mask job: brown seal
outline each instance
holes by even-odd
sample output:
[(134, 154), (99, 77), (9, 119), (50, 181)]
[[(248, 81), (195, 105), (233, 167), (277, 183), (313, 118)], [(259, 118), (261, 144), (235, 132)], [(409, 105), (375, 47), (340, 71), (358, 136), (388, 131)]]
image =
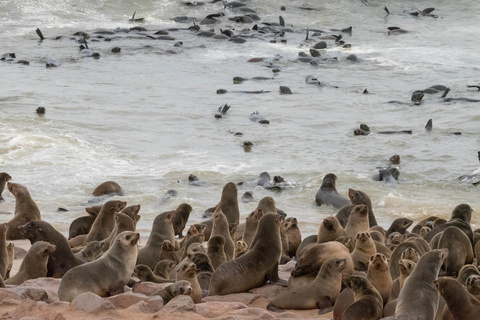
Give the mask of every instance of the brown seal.
[(460, 204), (455, 207), (453, 211), (450, 219), (448, 222), (435, 227), (430, 232), (425, 235), (424, 239), (428, 242), (432, 240), (435, 235), (443, 231), (450, 226), (456, 226), (461, 230), (468, 236), (473, 248), (473, 231), (470, 225), (471, 221), (472, 212), (472, 208), (467, 204)]
[(128, 206), (121, 210), (120, 213), (123, 213), (129, 216), (132, 220), (134, 224), (134, 230), (136, 230), (136, 225), (138, 221), (139, 221), (141, 217), (138, 213), (140, 211), (141, 207), (141, 205), (137, 204), (139, 205), (134, 205)]
[(319, 315), (328, 312), (332, 309), (332, 305), (335, 301), (340, 292), (342, 285), (342, 272), (346, 265), (346, 260), (332, 258), (324, 262), (314, 281), (300, 288), (291, 289), (281, 293), (268, 303), (267, 308), (272, 311), (283, 311), (280, 309), (312, 309), (319, 308)]
[(455, 226), (450, 226), (441, 233), (438, 240), (438, 245), (431, 248), (438, 249), (447, 248), (449, 253), (443, 263), (447, 276), (457, 276), (461, 269), (466, 264), (471, 264), (474, 258), (472, 246), (468, 238), (465, 233)]
[(0, 225), (0, 278), (5, 279), (6, 273), (7, 275), (8, 263), (8, 256), (7, 245), (6, 236), (9, 228), (8, 224), (4, 223)]
[(258, 208), (257, 208), (249, 214), (246, 218), (245, 227), (242, 239), (243, 243), (244, 241), (248, 247), (251, 243), (255, 235), (260, 218), (262, 217), (264, 213), (262, 209)]
[(434, 283), (435, 287), (446, 302), (449, 310), (455, 319), (462, 320), (478, 319), (480, 311), (480, 302), (472, 295), (456, 280), (447, 278), (436, 279)]
[(5, 172), (1, 172), (0, 175), (0, 202), (4, 201), (3, 197), (2, 196), (3, 191), (7, 182), (11, 180), (11, 176), (7, 173)]
[(37, 205), (31, 197), (29, 192), (25, 186), (15, 183), (8, 182), (7, 185), (8, 189), (15, 197), (16, 202), (15, 205), (15, 214), (13, 218), (6, 223), (10, 226), (7, 233), (7, 239), (11, 240), (26, 239), (22, 234), (17, 228), (31, 221), (36, 220), (41, 220), (41, 215)]
[(92, 195), (97, 197), (100, 196), (107, 195), (112, 196), (114, 195), (123, 196), (124, 193), (122, 189), (116, 182), (112, 181), (107, 181), (103, 183), (96, 187), (92, 193)]
[(365, 231), (366, 232), (360, 232), (356, 235), (355, 248), (351, 255), (353, 262), (355, 270), (361, 271), (365, 271), (368, 269), (367, 264), (371, 256), (376, 254), (376, 249), (375, 244), (369, 232)]
[[(75, 253), (74, 254), (75, 257), (85, 262), (89, 262), (94, 260), (99, 257), (104, 253), (103, 247), (105, 243), (101, 241), (91, 241), (84, 247), (79, 251)], [(75, 251), (75, 247), (74, 249), (71, 251)]]
[(238, 225), (240, 220), (240, 216), (238, 204), (238, 192), (235, 183), (230, 182), (225, 185), (223, 189), (220, 201), (217, 205), (217, 208), (220, 208), (225, 215), (229, 223), (235, 223)]
[[(118, 234), (124, 231), (135, 231), (135, 224), (131, 217), (125, 213), (119, 212), (115, 212), (114, 217), (115, 224), (110, 234), (106, 239), (102, 240), (104, 244), (102, 248), (105, 253), (109, 248)], [(135, 218), (139, 218), (138, 214)]]
[(414, 269), (416, 265), (416, 263), (411, 260), (407, 259), (402, 259), (399, 263), (400, 276), (392, 282), (392, 290), (390, 294), (389, 301), (391, 301), (398, 298), (398, 296), (400, 292), (403, 287), (405, 281), (412, 272)]
[(98, 259), (80, 266), (70, 269), (63, 277), (59, 287), (58, 294), (61, 301), (71, 301), (80, 294), (86, 292), (91, 292), (103, 297), (116, 294), (124, 291), (125, 284), (129, 281), (134, 269), (137, 256), (137, 243), (140, 237), (138, 233), (126, 231), (118, 235), (115, 239), (114, 243), (111, 247), (103, 256)]
[(479, 275), (480, 277), (480, 273), (477, 267), (472, 264), (467, 264), (463, 266), (458, 274), (457, 279), (461, 284), (466, 285), (466, 282), (468, 278), (472, 275)]
[(166, 304), (172, 299), (176, 296), (181, 295), (186, 295), (190, 296), (192, 293), (192, 287), (189, 281), (184, 280), (180, 280), (172, 284), (167, 287), (157, 291), (152, 294), (152, 296), (154, 295), (158, 295), (162, 297), (164, 305)]
[(144, 247), (138, 250), (138, 257), (137, 264), (143, 264), (147, 265), (152, 268), (153, 268), (160, 259), (160, 253), (161, 253), (158, 249), (162, 244), (165, 240), (169, 240), (172, 244), (175, 243), (175, 238), (173, 226), (173, 218), (175, 214), (175, 211), (168, 211), (160, 214), (155, 217), (149, 239)]
[(196, 267), (194, 263), (190, 261), (183, 261), (177, 266), (179, 267), (176, 274), (176, 281), (185, 280), (189, 281), (191, 285), (192, 289), (191, 297), (194, 303), (200, 303), (202, 298), (202, 290), (196, 276)]
[(409, 247), (415, 250), (418, 255), (421, 256), (428, 251), (430, 251), (430, 247), (427, 242), (423, 239), (419, 238), (409, 238), (409, 239), (396, 247), (393, 251), (390, 260), (390, 272), (392, 276), (392, 279), (397, 279), (400, 273), (398, 268), (398, 264), (401, 259), (407, 259), (414, 260), (409, 257), (402, 257), (405, 250), (409, 248)]
[(387, 246), (393, 247), (394, 248), (402, 243), (403, 243), (404, 238), (403, 237), (399, 232), (393, 232), (391, 233), (390, 233), (387, 239), (387, 243), (386, 241)]
[(271, 213), (267, 213), (260, 220), (255, 237), (252, 242), (250, 250), (246, 253), (238, 258), (227, 262), (220, 266), (212, 275), (210, 286), (209, 295), (224, 295), (232, 293), (245, 292), (253, 288), (261, 286), (265, 284), (268, 279), (272, 283), (282, 282), (278, 276), (278, 265), (281, 254), (280, 228), (281, 220), (279, 215)]
[(290, 217), (286, 219), (284, 224), (286, 228), (286, 232), (288, 241), (288, 254), (290, 257), (294, 257), (297, 249), (301, 243), (302, 239), (301, 232), (298, 226), (298, 223), (296, 218), (294, 217)]
[(290, 262), (290, 258), (288, 254), (288, 238), (286, 232), (285, 217), (281, 215), (281, 221), (280, 232), (282, 248), (282, 253), (280, 261), (280, 264), (286, 264), (289, 260)]
[(216, 269), (221, 265), (227, 261), (227, 260), (224, 249), (225, 241), (225, 237), (221, 235), (217, 235), (212, 237), (208, 240), (207, 250), (207, 254), (209, 258), (214, 269)]
[(171, 283), (176, 281), (167, 278), (163, 278), (154, 274), (152, 270), (147, 266), (146, 265), (138, 264), (140, 265), (136, 265), (134, 271), (135, 275), (139, 278), (141, 282), (147, 282), (145, 281), (156, 283)]
[(383, 302), (381, 295), (370, 282), (370, 281), (363, 277), (351, 275), (347, 278), (345, 282), (348, 287), (354, 292), (354, 303), (348, 307), (343, 314), (342, 320), (358, 320), (362, 319), (369, 320), (377, 320), (382, 318)]
[[(180, 251), (182, 252), (179, 260), (183, 260), (188, 254), (190, 250), (190, 252), (192, 251), (191, 247), (203, 247), (204, 237), (203, 230), (199, 233), (190, 237), (188, 241), (184, 244), (183, 248)], [(199, 250), (194, 250), (197, 251)], [(178, 251), (177, 254), (178, 256)]]
[(47, 277), (61, 278), (64, 274), (72, 268), (84, 263), (85, 262), (75, 257), (70, 247), (66, 238), (52, 226), (45, 221), (39, 220), (34, 220), (18, 228), (26, 238), (30, 240), (31, 244), (33, 244), (38, 241), (46, 241), (56, 246), (56, 250), (53, 252), (48, 260), (47, 269)]
[(85, 238), (84, 244), (95, 240), (100, 241), (105, 239), (109, 236), (113, 229), (115, 224), (114, 215), (116, 212), (120, 212), (126, 206), (126, 202), (116, 200), (112, 200), (105, 203), (99, 213), (94, 222), (90, 231)]
[(174, 269), (177, 264), (177, 262), (173, 260), (165, 259), (163, 259), (156, 264), (154, 269), (153, 271), (154, 275), (161, 277), (165, 279), (169, 279), (169, 275), (172, 270)]
[(353, 205), (365, 204), (368, 208), (369, 224), (370, 227), (376, 226), (377, 224), (376, 220), (372, 207), (371, 201), (368, 195), (365, 193), (361, 191), (352, 189), (349, 189), (349, 197)]
[(432, 284), (437, 279), (438, 273), (448, 253), (448, 249), (437, 249), (428, 252), (422, 255), (415, 268), (408, 278), (406, 279), (403, 287), (399, 294), (397, 301), (395, 312), (396, 317), (389, 317), (384, 319), (434, 319), (438, 308), (439, 299), (438, 293)]
[(20, 266), (18, 272), (14, 276), (4, 282), (8, 285), (19, 285), (26, 281), (26, 280), (39, 278), (42, 277), (46, 277), (47, 273), (47, 263), (50, 255), (56, 250), (56, 246), (44, 241), (36, 241), (30, 248), (23, 260)]
[(211, 279), (212, 273), (213, 275), (214, 269), (207, 255), (201, 252), (197, 252), (192, 254), (188, 254), (190, 259), (195, 265), (196, 276), (202, 291), (208, 292)]
[(235, 242), (235, 250), (234, 255), (236, 259), (248, 251), (248, 245), (243, 241), (239, 240)]
[(336, 217), (331, 216), (324, 219), (320, 225), (317, 237), (317, 243), (324, 243), (335, 240), (339, 237), (347, 235), (345, 230), (342, 226), (339, 221)]
[(192, 210), (192, 208), (189, 204), (183, 203), (177, 208), (176, 213), (173, 220), (173, 224), (175, 235), (178, 235), (180, 239), (181, 238), (183, 237), (182, 233), (184, 229), (189, 218), (189, 216)]
[(344, 206), (352, 203), (345, 197), (339, 194), (336, 189), (336, 182), (337, 176), (332, 173), (328, 173), (323, 179), (322, 184), (316, 194), (315, 199), (316, 202), (319, 206), (323, 204), (327, 204), (331, 205), (335, 208), (339, 209)]
[(232, 260), (234, 251), (234, 246), (232, 238), (231, 238), (227, 219), (225, 215), (221, 209), (217, 208), (214, 213), (212, 217), (213, 225), (212, 229), (211, 236), (222, 235), (225, 240), (224, 249), (227, 261)]
[(474, 274), (468, 277), (466, 281), (466, 285), (467, 291), (475, 297), (480, 300), (480, 275)]
[(386, 243), (384, 234), (376, 230), (372, 230), (370, 227), (369, 231), (371, 235), (373, 240), (384, 244)]
[(91, 228), (96, 217), (97, 216), (90, 215), (86, 215), (88, 216), (83, 216), (79, 217), (72, 221), (69, 228), (69, 235), (68, 240), (72, 239), (80, 235), (87, 235)]
[(398, 232), (403, 235), (404, 234), (405, 234), (407, 229), (412, 225), (413, 221), (407, 218), (396, 218), (392, 223), (390, 227), (386, 232), (386, 236), (388, 237), (392, 232)]
[(368, 206), (361, 204), (359, 205), (355, 205), (350, 212), (348, 221), (345, 230), (347, 236), (351, 237), (355, 237), (360, 232), (369, 230), (368, 213)]
[(380, 253), (378, 253), (370, 257), (367, 274), (367, 278), (370, 282), (377, 290), (383, 299), (383, 303), (382, 308), (388, 301), (392, 288), (392, 280), (389, 269), (389, 264), (386, 256)]
[(15, 248), (14, 243), (11, 242), (7, 244), (7, 266), (6, 271), (5, 280), (10, 278), (10, 272), (13, 266), (13, 262), (15, 254)]

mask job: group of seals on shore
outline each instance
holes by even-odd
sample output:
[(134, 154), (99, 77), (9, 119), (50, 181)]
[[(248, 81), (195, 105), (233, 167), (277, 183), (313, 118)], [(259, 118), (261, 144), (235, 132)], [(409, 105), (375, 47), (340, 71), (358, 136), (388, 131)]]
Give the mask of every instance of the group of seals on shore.
[[(74, 255), (68, 240), (49, 223), (40, 219), (33, 219), (16, 229), (33, 243), (17, 273), (7, 280), (6, 273), (9, 262), (7, 246), (9, 223), (0, 224), (0, 286), (17, 285), (28, 279), (45, 276), (60, 277), (59, 298), (64, 301), (70, 301), (83, 292), (92, 292), (103, 297), (124, 292), (125, 285), (134, 285), (137, 280), (171, 284), (154, 294), (161, 295), (165, 303), (178, 294), (190, 295), (195, 303), (201, 302), (202, 296), (241, 293), (268, 283), (287, 287), (268, 303), (267, 309), (278, 312), (288, 309), (318, 309), (321, 314), (333, 310), (334, 319), (364, 319), (434, 319), (437, 313), (458, 314), (461, 309), (469, 316), (475, 315), (480, 305), (474, 293), (479, 297), (476, 276), (480, 280), (480, 273), (475, 264), (476, 253), (480, 252), (479, 231), (471, 228), (472, 208), (467, 204), (457, 205), (448, 221), (433, 216), (421, 221), (408, 233), (412, 220), (398, 217), (387, 229), (378, 225), (372, 210), (370, 198), (363, 191), (349, 189), (349, 200), (336, 192), (335, 185), (336, 175), (332, 173), (326, 175), (317, 196), (319, 203), (339, 206), (338, 217), (328, 217), (323, 220), (317, 235), (302, 239), (297, 219), (278, 214), (273, 198), (265, 197), (247, 218), (245, 224), (239, 224), (238, 191), (235, 184), (230, 182), (225, 185), (211, 220), (191, 225), (182, 241), (174, 235), (180, 235), (187, 224), (191, 206), (183, 203), (175, 210), (161, 213), (154, 220), (149, 240), (143, 248), (138, 248), (139, 235), (129, 214), (138, 215), (139, 206), (125, 212), (126, 202), (111, 199), (102, 205), (88, 210), (99, 212), (81, 247), (100, 242), (109, 246), (89, 262)], [(16, 208), (35, 208), (34, 202), (18, 184), (9, 183), (9, 190), (16, 195)], [(278, 266), (282, 260), (296, 259), (296, 264), (288, 282), (279, 277)], [(131, 220), (130, 230), (122, 231), (120, 217)], [(238, 242), (238, 248), (248, 248), (240, 254), (233, 254)], [(399, 163), (397, 157), (392, 157), (391, 163)], [(162, 254), (164, 248), (172, 254)], [(296, 249), (287, 250), (291, 243)], [(175, 225), (177, 214), (181, 221)]]

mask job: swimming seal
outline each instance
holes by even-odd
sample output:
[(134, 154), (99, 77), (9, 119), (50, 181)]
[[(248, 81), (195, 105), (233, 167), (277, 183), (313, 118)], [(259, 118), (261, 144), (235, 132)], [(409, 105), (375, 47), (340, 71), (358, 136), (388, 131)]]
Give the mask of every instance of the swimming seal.
[(112, 196), (116, 195), (121, 196), (125, 195), (121, 187), (116, 182), (112, 181), (107, 181), (103, 183), (96, 187), (92, 193), (93, 196), (97, 197), (105, 195)]
[(134, 270), (137, 257), (137, 245), (140, 235), (134, 232), (125, 231), (116, 237), (114, 243), (111, 247), (103, 256), (98, 259), (71, 269), (64, 275), (59, 286), (58, 295), (61, 301), (71, 301), (77, 296), (85, 292), (91, 292), (103, 297), (119, 293), (123, 293), (125, 284), (129, 281)]
[(268, 213), (261, 218), (254, 238), (250, 250), (238, 258), (227, 262), (220, 266), (212, 275), (210, 286), (209, 295), (223, 295), (240, 292), (245, 292), (250, 289), (261, 286), (268, 280), (272, 283), (276, 283), (281, 282), (278, 276), (278, 265), (281, 254), (280, 228), (281, 220), (278, 214)]
[(325, 204), (329, 204), (338, 209), (339, 209), (345, 205), (351, 204), (351, 202), (346, 198), (338, 193), (336, 189), (336, 182), (337, 176), (332, 173), (328, 173), (324, 178), (321, 186), (317, 192), (315, 198), (316, 203), (319, 205)]

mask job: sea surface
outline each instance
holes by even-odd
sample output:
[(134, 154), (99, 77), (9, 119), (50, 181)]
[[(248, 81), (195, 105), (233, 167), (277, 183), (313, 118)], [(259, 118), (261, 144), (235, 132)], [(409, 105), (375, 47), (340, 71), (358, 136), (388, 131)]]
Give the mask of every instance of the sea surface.
[[(370, 196), (379, 224), (387, 228), (396, 217), (406, 216), (417, 221), (431, 215), (448, 218), (456, 204), (465, 203), (472, 205), (474, 226), (480, 225), (480, 199), (475, 177), (462, 181), (457, 178), (479, 171), (480, 102), (444, 101), (439, 93), (425, 95), (420, 106), (410, 102), (412, 92), (441, 84), (451, 89), (447, 97), (480, 99), (480, 91), (467, 85), (480, 85), (480, 25), (478, 21), (480, 1), (379, 1), (373, 0), (303, 1), (251, 0), (244, 3), (262, 19), (251, 23), (239, 23), (227, 19), (245, 14), (237, 8), (226, 8), (222, 2), (191, 6), (177, 0), (86, 0), (0, 0), (0, 54), (15, 53), (15, 58), (6, 57), (0, 64), (0, 171), (8, 172), (16, 183), (26, 185), (40, 209), (43, 218), (66, 235), (71, 221), (85, 214), (84, 207), (100, 203), (90, 194), (103, 181), (115, 180), (126, 192), (121, 198), (129, 204), (141, 204), (139, 230), (145, 240), (156, 214), (173, 209), (185, 201), (192, 205), (191, 223), (202, 221), (202, 212), (218, 203), (224, 185), (230, 181), (238, 183), (239, 200), (245, 191), (253, 191), (255, 202), (239, 204), (242, 219), (255, 208), (261, 197), (272, 196), (279, 208), (298, 219), (303, 235), (315, 234), (323, 218), (337, 213), (331, 206), (316, 206), (314, 199), (325, 173), (337, 174), (337, 191), (346, 196), (349, 188), (365, 191)], [(377, 182), (371, 179), (393, 154), (401, 155), (398, 183)], [(340, 35), (349, 48), (330, 39), (314, 64), (298, 61), (300, 51), (310, 56), (309, 50), (326, 35)], [(283, 177), (289, 186), (282, 191), (271, 191), (257, 185), (258, 175), (265, 171)], [(217, 34), (228, 29), (246, 39), (244, 43), (198, 36), (199, 32), (211, 29)], [(73, 34), (79, 31), (89, 33), (87, 44), (91, 51), (100, 53), (99, 60), (78, 49), (84, 38)], [(14, 212), (15, 198), (6, 189), (0, 211)], [(366, 136), (353, 136), (353, 130), (366, 123), (373, 133)], [(208, 15), (222, 12), (216, 24), (203, 25), (199, 22)], [(166, 30), (175, 40), (152, 40), (158, 30)], [(412, 130), (412, 134), (383, 135), (374, 132), (387, 130)], [(172, 20), (180, 16), (195, 18), (200, 31), (187, 30), (194, 25), (192, 18), (185, 23)], [(270, 124), (260, 124), (248, 118), (257, 110)], [(409, 32), (390, 36), (387, 27), (396, 26)], [(223, 104), (231, 106), (222, 118), (213, 117)], [(436, 8), (430, 15), (411, 15), (428, 7)], [(294, 94), (280, 95), (279, 86), (288, 86)], [(189, 185), (189, 174), (198, 176), (200, 185)], [(424, 128), (428, 119), (433, 119), (433, 131), (427, 132)], [(317, 78), (320, 84), (305, 83), (308, 75)], [(232, 82), (235, 76), (251, 79), (239, 84)], [(179, 193), (170, 199), (164, 195), (171, 188)], [(252, 31), (255, 24), (261, 30), (270, 23), (270, 29), (264, 32)], [(1, 214), (0, 222), (8, 221), (13, 214)], [(35, 31), (38, 27), (46, 38), (42, 42)], [(39, 106), (47, 110), (41, 117), (35, 112)], [(352, 53), (359, 59), (356, 63), (346, 59)], [(144, 22), (130, 22), (133, 13)], [(285, 20), (285, 29), (279, 25), (279, 15)], [(135, 27), (144, 27), (147, 31), (129, 31)], [(111, 53), (112, 47), (120, 47), (121, 53)], [(46, 68), (46, 62), (53, 62), (58, 67)], [(253, 143), (250, 149), (244, 147), (245, 140)], [(351, 26), (352, 33), (338, 31)], [(252, 58), (264, 58), (259, 62), (247, 62)], [(29, 65), (18, 64), (19, 59), (29, 61)], [(218, 89), (228, 90), (227, 94), (217, 94)], [(264, 90), (258, 94), (241, 92)]]

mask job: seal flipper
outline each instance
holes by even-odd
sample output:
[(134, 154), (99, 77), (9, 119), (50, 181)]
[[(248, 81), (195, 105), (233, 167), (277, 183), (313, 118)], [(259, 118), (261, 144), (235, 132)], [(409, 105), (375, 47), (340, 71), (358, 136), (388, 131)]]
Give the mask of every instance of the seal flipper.
[(116, 285), (112, 285), (108, 290), (106, 293), (106, 296), (113, 296), (119, 294), (124, 293), (124, 289), (125, 283), (124, 281), (119, 281)]
[(281, 313), (285, 312), (285, 310), (278, 308), (271, 304), (271, 302), (269, 302), (267, 306), (267, 309), (274, 312)]
[(37, 34), (40, 38), (42, 40), (44, 40), (45, 39), (42, 33), (38, 27), (36, 30), (35, 30)]
[(284, 280), (279, 278), (278, 273), (278, 261), (273, 268), (266, 274), (266, 279), (272, 284), (274, 284), (284, 286), (286, 287), (287, 285), (287, 281)]
[(384, 7), (385, 12), (386, 10), (387, 15), (391, 14), (390, 13), (389, 9), (385, 6)]
[(450, 88), (447, 88), (444, 92), (442, 96), (441, 97), (441, 98), (445, 98), (449, 92), (450, 90)]
[(433, 126), (432, 119), (429, 119), (426, 124), (425, 128), (427, 131), (431, 131), (432, 129), (432, 124)]
[(326, 297), (322, 297), (317, 303), (317, 307), (319, 308), (318, 315), (321, 315), (332, 311), (333, 310), (333, 306), (330, 298), (325, 296)]
[(285, 27), (285, 22), (283, 17), (281, 16), (279, 16), (279, 22), (282, 27)]

